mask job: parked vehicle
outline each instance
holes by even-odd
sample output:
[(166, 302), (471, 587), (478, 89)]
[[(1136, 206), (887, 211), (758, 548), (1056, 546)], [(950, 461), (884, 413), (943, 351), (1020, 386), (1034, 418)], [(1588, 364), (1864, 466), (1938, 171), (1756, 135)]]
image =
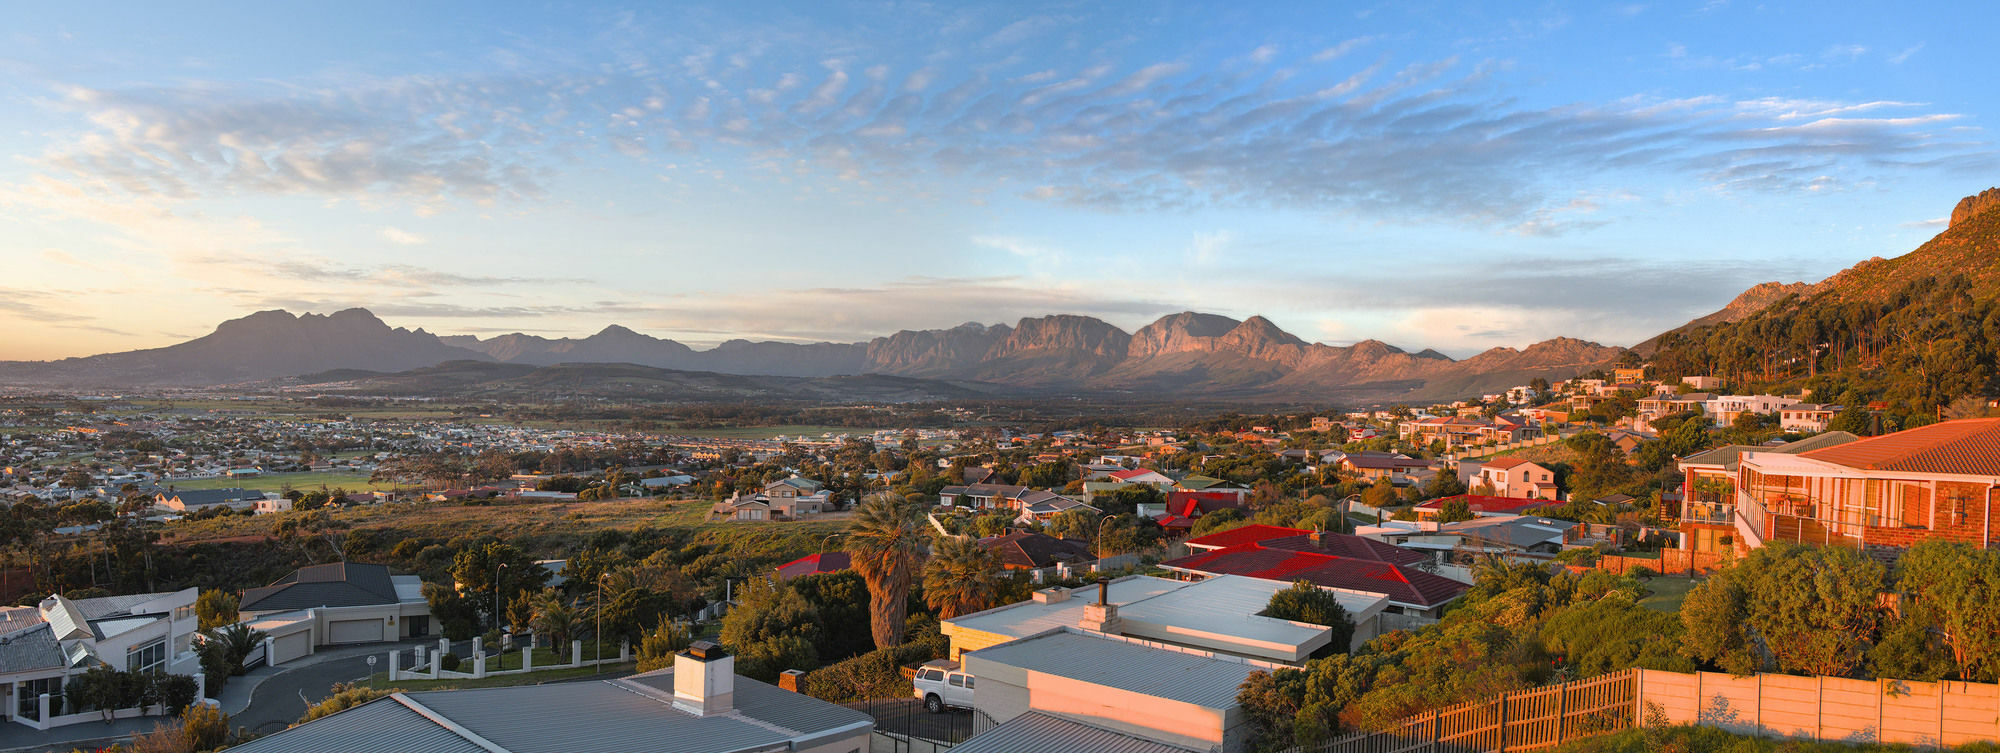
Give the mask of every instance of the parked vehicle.
[(925, 664), (920, 667), (913, 681), (915, 697), (923, 700), (925, 709), (932, 713), (939, 713), (948, 708), (974, 709), (974, 695), (975, 677), (961, 670), (956, 662), (937, 660)]

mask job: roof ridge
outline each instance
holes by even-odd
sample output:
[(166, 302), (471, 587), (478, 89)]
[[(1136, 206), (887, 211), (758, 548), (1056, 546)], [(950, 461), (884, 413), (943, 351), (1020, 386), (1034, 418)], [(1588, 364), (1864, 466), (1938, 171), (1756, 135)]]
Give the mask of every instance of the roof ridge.
[(402, 693), (394, 693), (389, 696), (402, 705), (470, 743), (492, 753), (513, 753), (513, 752), (473, 732)]

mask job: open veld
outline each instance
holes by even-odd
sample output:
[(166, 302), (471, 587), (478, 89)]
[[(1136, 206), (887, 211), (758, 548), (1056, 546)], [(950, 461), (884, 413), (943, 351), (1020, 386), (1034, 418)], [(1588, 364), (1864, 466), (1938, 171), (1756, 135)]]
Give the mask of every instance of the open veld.
[(872, 433), (873, 429), (824, 425), (775, 425), (771, 426), (742, 426), (707, 428), (671, 429), (673, 433), (690, 436), (730, 439), (771, 439), (778, 436), (797, 437), (802, 435), (809, 439), (820, 439), (822, 434), (844, 434), (856, 435)]
[(355, 491), (391, 491), (402, 487), (392, 483), (371, 483), (367, 474), (338, 472), (300, 472), (296, 473), (273, 473), (243, 478), (219, 478), (188, 480), (177, 480), (166, 482), (179, 490), (195, 490), (239, 488), (261, 491), (280, 492), (290, 489), (304, 491), (339, 488)]

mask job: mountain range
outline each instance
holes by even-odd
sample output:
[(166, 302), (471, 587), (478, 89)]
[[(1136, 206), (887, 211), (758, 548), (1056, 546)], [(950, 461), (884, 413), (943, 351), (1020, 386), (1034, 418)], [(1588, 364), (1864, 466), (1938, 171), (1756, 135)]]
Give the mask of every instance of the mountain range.
[[(907, 330), (857, 343), (726, 342), (705, 351), (615, 325), (584, 338), (550, 338), (518, 333), (483, 338), (390, 327), (365, 309), (350, 309), (327, 315), (264, 311), (224, 323), (208, 336), (161, 348), (43, 362), (0, 362), (0, 384), (128, 387), (238, 384), (276, 380), (292, 385), (326, 383), (407, 394), (430, 385), (441, 395), (480, 384), (557, 391), (558, 386), (615, 392), (619, 380), (645, 382), (644, 396), (667, 400), (681, 394), (880, 398), (891, 394), (923, 399), (982, 394), (1067, 395), (1368, 403), (1448, 399), (1500, 390), (1539, 377), (1558, 380), (1611, 363), (1624, 349), (1567, 338), (1547, 340), (1520, 350), (1499, 347), (1459, 361), (1429, 349), (1412, 353), (1373, 339), (1343, 347), (1307, 342), (1259, 315), (1243, 320), (1192, 311), (1169, 315), (1129, 333), (1093, 317), (1062, 314), (1025, 318), (1011, 325), (969, 323), (947, 329)], [(1641, 355), (1652, 355), (1662, 338), (1744, 321), (1785, 301), (1867, 300), (1946, 271), (1967, 276), (1985, 298), (2000, 294), (2000, 188), (1966, 198), (1953, 209), (1949, 228), (1908, 255), (1870, 259), (1817, 283), (1762, 283), (1718, 311), (1634, 346)], [(863, 376), (898, 378), (896, 382), (837, 382), (731, 381), (726, 376), (821, 380)], [(644, 371), (562, 368), (578, 364), (628, 364)]]
[[(1363, 400), (1426, 399), (1506, 388), (1537, 376), (1560, 379), (1611, 361), (1621, 349), (1570, 339), (1549, 340), (1519, 351), (1500, 347), (1460, 361), (1429, 350), (1413, 354), (1372, 339), (1346, 347), (1308, 343), (1259, 316), (1243, 320), (1192, 312), (1168, 315), (1130, 334), (1092, 316), (1060, 315), (1025, 318), (1012, 325), (971, 323), (942, 330), (908, 330), (862, 343), (727, 342), (705, 351), (614, 325), (584, 338), (549, 338), (517, 333), (491, 337), (441, 336), (417, 329), (392, 328), (362, 308), (325, 315), (264, 311), (224, 323), (208, 336), (161, 348), (42, 362), (0, 362), (0, 383), (109, 387), (200, 386), (282, 380), (291, 385), (322, 381), (391, 389), (391, 375), (456, 362), (503, 364), (516, 368), (470, 372), (460, 363), (458, 381), (431, 373), (441, 392), (475, 372), (487, 381), (524, 378), (533, 369), (579, 364), (627, 364), (682, 375), (664, 381), (687, 384), (722, 375), (811, 379), (866, 375), (936, 382), (916, 392), (940, 397), (967, 394), (1086, 394), (1143, 398), (1192, 396), (1254, 400)], [(424, 380), (411, 376), (392, 383), (400, 395)]]

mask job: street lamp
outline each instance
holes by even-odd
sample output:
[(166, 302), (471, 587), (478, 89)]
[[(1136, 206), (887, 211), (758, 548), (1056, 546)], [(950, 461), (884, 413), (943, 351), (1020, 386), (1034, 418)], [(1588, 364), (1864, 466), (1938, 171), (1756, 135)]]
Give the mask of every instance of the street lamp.
[(596, 582), (596, 629), (594, 637), (594, 652), (596, 663), (594, 667), (594, 674), (601, 674), (602, 644), (603, 637), (602, 628), (602, 595), (604, 579), (610, 574), (606, 572), (600, 572)]
[(502, 562), (496, 565), (493, 586), (495, 592), (494, 599), (495, 606), (494, 615), (496, 630), (502, 625), (502, 615), (500, 577), (501, 571), (508, 567), (508, 563)]
[(845, 532), (835, 532), (823, 537), (819, 552), (824, 555), (827, 546), (832, 538), (844, 535), (847, 533)]
[(1101, 560), (1105, 556), (1103, 551), (1102, 542), (1102, 535), (1104, 531), (1104, 526), (1113, 520), (1114, 516), (1108, 515), (1100, 519), (1094, 539), (1094, 546), (1096, 550), (1096, 554)]

